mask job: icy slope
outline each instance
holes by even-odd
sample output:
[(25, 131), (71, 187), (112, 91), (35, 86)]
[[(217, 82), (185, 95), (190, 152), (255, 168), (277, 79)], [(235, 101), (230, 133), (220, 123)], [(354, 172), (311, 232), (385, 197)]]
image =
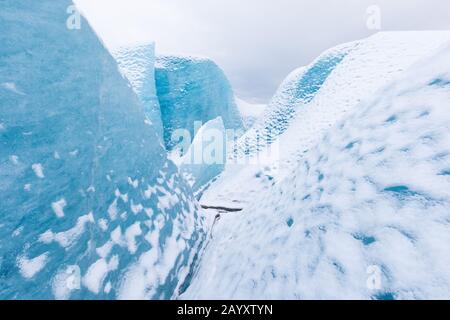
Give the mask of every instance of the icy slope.
[[(213, 238), (202, 261), (201, 268), (184, 298), (288, 298), (301, 299), (350, 298), (367, 299), (450, 298), (450, 253), (448, 246), (450, 237), (450, 46), (438, 54), (416, 65), (391, 84), (382, 88), (371, 98), (355, 107), (345, 119), (326, 131), (295, 165), (289, 176), (255, 198), (251, 205), (242, 213), (223, 216), (213, 232)], [(393, 66), (396, 62), (393, 58), (407, 59), (408, 55), (404, 52), (390, 58)]]
[(178, 129), (185, 129), (189, 131), (192, 140), (194, 136), (194, 122), (204, 123), (221, 116), (226, 129), (243, 129), (243, 123), (236, 105), (231, 87), (226, 77), (220, 68), (212, 61), (204, 58), (169, 56), (159, 56), (156, 62), (156, 82), (164, 129), (164, 139), (168, 150), (172, 150), (177, 141), (172, 141), (172, 133)]
[(236, 97), (235, 98), (237, 105), (246, 129), (250, 129), (258, 119), (264, 112), (265, 108), (266, 110), (267, 105), (263, 104), (258, 104), (250, 103)]
[(156, 93), (155, 76), (155, 44), (146, 44), (144, 45), (129, 46), (117, 48), (111, 52), (117, 61), (121, 71), (129, 80), (133, 88), (144, 105), (144, 112), (151, 121), (153, 126), (160, 137), (163, 137), (163, 129), (159, 104)]
[(291, 121), (300, 107), (307, 104), (314, 98), (337, 65), (339, 65), (349, 52), (359, 44), (357, 42), (339, 46), (331, 49), (324, 53), (309, 66), (299, 68), (291, 73), (280, 86), (265, 112), (251, 129), (240, 140), (246, 144), (239, 146), (244, 149), (245, 154), (253, 153), (259, 151), (267, 145), (272, 143), (281, 134), (287, 129)]
[(189, 188), (180, 177), (174, 164), (166, 160), (166, 154), (154, 129), (145, 116), (142, 104), (120, 74), (114, 60), (104, 48), (84, 18), (79, 31), (66, 29), (67, 11), (72, 1), (30, 0), (5, 0), (1, 2), (0, 19), (0, 188), (0, 299), (40, 299), (63, 298), (83, 299), (142, 298), (171, 298), (182, 287), (198, 248), (204, 237), (196, 203)]
[[(309, 103), (300, 102), (296, 104), (294, 79), (303, 78), (301, 69), (290, 76), (273, 100), (280, 102), (279, 114), (283, 115), (283, 111), (295, 110), (293, 118), (289, 118), (287, 129), (273, 141), (272, 150), (259, 146), (264, 151), (257, 154), (259, 158), (256, 162), (251, 158), (248, 162), (253, 162), (260, 165), (240, 166), (228, 165), (220, 177), (203, 196), (202, 202), (208, 204), (234, 205), (238, 202), (241, 208), (252, 202), (254, 197), (277, 181), (290, 174), (293, 167), (306, 151), (315, 146), (326, 131), (350, 111), (358, 107), (359, 103), (372, 96), (381, 88), (397, 78), (412, 65), (429, 56), (450, 39), (450, 32), (383, 32), (352, 44), (352, 48), (341, 62), (334, 69)], [(251, 130), (240, 139), (242, 156), (244, 150), (255, 149), (255, 130)], [(278, 110), (276, 105), (267, 108), (266, 114), (272, 114), (271, 109)], [(267, 127), (277, 123), (277, 121), (267, 121)], [(266, 142), (265, 137), (257, 142)], [(312, 89), (303, 88), (302, 91), (309, 91)], [(326, 52), (337, 52), (333, 49)], [(293, 106), (288, 101), (294, 101)], [(251, 142), (247, 147), (245, 142)], [(261, 119), (265, 119), (264, 114)]]

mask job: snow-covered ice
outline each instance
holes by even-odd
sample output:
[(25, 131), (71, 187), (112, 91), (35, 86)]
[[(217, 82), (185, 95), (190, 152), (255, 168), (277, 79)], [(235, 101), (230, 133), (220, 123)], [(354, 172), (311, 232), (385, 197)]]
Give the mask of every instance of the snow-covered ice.
[[(447, 245), (450, 241), (450, 112), (450, 51), (448, 34), (430, 33), (377, 34), (368, 41), (366, 54), (346, 57), (345, 68), (337, 69), (316, 98), (306, 107), (317, 110), (317, 116), (309, 119), (306, 110), (295, 118), (285, 133), (296, 131), (296, 138), (289, 147), (301, 153), (285, 170), (287, 174), (274, 175), (277, 179), (247, 204), (243, 212), (224, 215), (213, 230), (213, 237), (202, 260), (200, 269), (183, 298), (282, 299), (417, 299), (450, 298), (450, 252)], [(393, 47), (377, 48), (377, 43), (397, 43), (396, 53)], [(303, 131), (317, 133), (315, 139), (303, 140)], [(381, 58), (379, 66), (369, 52)], [(445, 48), (430, 56), (445, 41)], [(339, 90), (345, 82), (349, 90)], [(375, 69), (366, 76), (368, 66)], [(324, 123), (317, 123), (320, 113)], [(316, 120), (308, 124), (307, 119)]]
[[(450, 40), (450, 32), (440, 31), (422, 32), (382, 32), (365, 39), (328, 50), (310, 65), (293, 72), (282, 85), (273, 99), (274, 103), (268, 106), (265, 112), (253, 127), (239, 141), (241, 157), (246, 157), (245, 153), (250, 150), (250, 157), (254, 152), (259, 158), (255, 165), (227, 165), (223, 173), (204, 194), (202, 202), (229, 205), (238, 201), (242, 207), (251, 202), (254, 196), (291, 173), (292, 169), (305, 152), (316, 145), (325, 132), (338, 121), (344, 119), (348, 112), (358, 107), (361, 101), (373, 97), (377, 91), (397, 78), (408, 68), (431, 55), (443, 45)], [(341, 54), (344, 49), (346, 57), (336, 65), (323, 84), (314, 93), (313, 99), (308, 103), (290, 96), (297, 92), (293, 80), (298, 79), (303, 80), (299, 84), (308, 84), (309, 80), (303, 76), (304, 70), (315, 68), (324, 57), (333, 57), (335, 53)], [(317, 88), (316, 76), (312, 73), (311, 83)], [(266, 146), (267, 142), (277, 145), (272, 151)], [(275, 129), (267, 131), (257, 129), (265, 126)], [(286, 121), (284, 111), (291, 115)], [(310, 92), (307, 88), (300, 92)], [(268, 157), (260, 156), (265, 153)], [(261, 150), (258, 154), (254, 150)]]
[(350, 51), (356, 47), (358, 43), (356, 42), (338, 46), (327, 51), (323, 54), (307, 67), (301, 67), (293, 71), (284, 81), (280, 86), (264, 113), (249, 131), (242, 137), (240, 147), (242, 152), (246, 154), (258, 152), (267, 145), (273, 143), (274, 140), (288, 128), (291, 121), (295, 116), (298, 109), (303, 105), (307, 105), (316, 95), (320, 90), (336, 67), (340, 64)]

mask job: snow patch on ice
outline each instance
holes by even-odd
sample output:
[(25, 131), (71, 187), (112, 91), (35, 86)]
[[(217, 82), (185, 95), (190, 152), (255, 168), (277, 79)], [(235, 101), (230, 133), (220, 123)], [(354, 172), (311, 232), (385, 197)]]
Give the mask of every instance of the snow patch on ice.
[(53, 233), (50, 229), (44, 233), (40, 235), (39, 240), (44, 243), (49, 244), (53, 242), (56, 242), (65, 248), (68, 248), (75, 244), (75, 243), (84, 232), (88, 223), (95, 223), (94, 218), (92, 213), (87, 214), (78, 218), (75, 226), (69, 230), (57, 233)]
[(44, 268), (48, 261), (49, 257), (49, 253), (47, 252), (43, 254), (31, 259), (29, 259), (24, 256), (20, 256), (18, 259), (17, 264), (23, 277), (30, 279), (32, 278), (39, 272)]
[(108, 273), (117, 269), (119, 264), (119, 257), (116, 255), (111, 258), (109, 262), (102, 258), (98, 260), (89, 267), (85, 275), (82, 280), (83, 285), (84, 285), (92, 292), (96, 294), (100, 292), (102, 284), (106, 277)]
[(34, 172), (37, 177), (42, 179), (45, 178), (44, 172), (42, 164), (39, 163), (31, 165)]
[(25, 95), (25, 93), (24, 93), (18, 89), (16, 84), (13, 82), (4, 82), (6, 83), (2, 83), (0, 86), (1, 87), (14, 93), (20, 95)]
[(67, 204), (65, 199), (63, 198), (51, 204), (51, 205), (54, 212), (58, 218), (63, 218), (64, 216), (64, 208)]
[(128, 249), (131, 254), (135, 254), (137, 250), (136, 239), (134, 239), (142, 234), (142, 232), (139, 221), (138, 223), (137, 221), (136, 223), (126, 229), (125, 233), (125, 237)]

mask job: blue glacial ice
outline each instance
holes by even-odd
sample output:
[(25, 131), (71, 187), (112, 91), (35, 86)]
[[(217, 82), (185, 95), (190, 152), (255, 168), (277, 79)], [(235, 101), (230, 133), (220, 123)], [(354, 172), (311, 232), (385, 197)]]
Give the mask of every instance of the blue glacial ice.
[(160, 137), (163, 137), (163, 129), (159, 104), (156, 92), (155, 75), (155, 43), (148, 43), (150, 44), (122, 46), (111, 51), (117, 62), (121, 71), (130, 82), (134, 90), (137, 94), (144, 106), (144, 112), (150, 121)]
[(189, 187), (180, 176), (175, 165), (167, 160), (165, 150), (139, 99), (119, 72), (117, 65), (85, 20), (81, 18), (81, 29), (70, 30), (66, 27), (71, 1), (31, 0), (5, 0), (1, 2), (0, 19), (0, 208), (0, 299), (57, 299), (169, 298), (177, 296), (180, 289), (184, 288), (200, 245), (204, 239), (203, 222)]
[(218, 117), (222, 118), (226, 129), (243, 130), (243, 123), (235, 101), (232, 89), (223, 71), (212, 61), (206, 58), (174, 56), (158, 56), (156, 63), (156, 83), (164, 130), (164, 140), (168, 150), (173, 150), (178, 141), (172, 139), (172, 134), (178, 129), (187, 129), (193, 139), (195, 132), (195, 122), (205, 123)]
[(191, 186), (193, 191), (198, 193), (207, 186), (209, 182), (219, 175), (224, 169), (226, 162), (226, 155), (227, 134), (221, 117), (209, 121), (198, 130), (193, 141), (185, 155), (179, 161), (179, 165), (180, 171)]

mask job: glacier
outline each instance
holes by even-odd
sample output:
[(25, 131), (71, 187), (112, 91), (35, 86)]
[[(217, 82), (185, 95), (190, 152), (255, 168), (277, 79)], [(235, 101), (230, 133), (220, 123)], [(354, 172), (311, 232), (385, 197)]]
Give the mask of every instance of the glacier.
[[(236, 97), (222, 69), (210, 59), (190, 56), (155, 56), (155, 43), (126, 46), (108, 52), (87, 21), (75, 9), (71, 0), (2, 0), (0, 15), (0, 214), (0, 299), (450, 299), (450, 112), (450, 32), (383, 32), (329, 49), (308, 65), (300, 67), (287, 76), (267, 106), (251, 104)], [(80, 29), (67, 20), (80, 18)]]
[(114, 48), (111, 52), (118, 64), (121, 71), (130, 82), (134, 90), (137, 94), (144, 106), (144, 111), (147, 117), (151, 122), (160, 137), (164, 134), (160, 109), (159, 103), (156, 91), (155, 72), (155, 43), (147, 43), (149, 44), (130, 45)]
[[(0, 193), (0, 299), (166, 299), (175, 297), (187, 287), (195, 260), (205, 238), (204, 219), (190, 188), (180, 175), (175, 164), (168, 160), (156, 123), (148, 119), (148, 105), (142, 103), (125, 78), (120, 73), (117, 65), (84, 18), (80, 17), (81, 29), (66, 28), (72, 2), (68, 0), (53, 1), (49, 0), (3, 0), (0, 12)], [(142, 79), (143, 90), (147, 84), (147, 79)], [(141, 98), (152, 92), (143, 91)]]
[(232, 89), (223, 71), (211, 60), (203, 57), (181, 56), (157, 56), (155, 70), (156, 84), (164, 129), (164, 139), (167, 150), (172, 151), (177, 145), (178, 141), (174, 140), (172, 136), (176, 130), (187, 130), (190, 134), (192, 140), (195, 135), (195, 122), (199, 122), (203, 125), (207, 122), (221, 116), (226, 129), (244, 130), (244, 128), (240, 113), (237, 107)]
[[(448, 108), (450, 99), (450, 34), (446, 32), (395, 32), (378, 34), (361, 42), (334, 70), (312, 100), (291, 119), (284, 133), (279, 136), (283, 148), (277, 163), (270, 167), (225, 171), (200, 200), (205, 203), (224, 206), (238, 203), (244, 210), (240, 213), (221, 214), (219, 223), (212, 223), (212, 234), (198, 271), (183, 298), (192, 299), (450, 299), (450, 252), (447, 247), (450, 240), (450, 125)], [(372, 283), (373, 276), (380, 278)]]

